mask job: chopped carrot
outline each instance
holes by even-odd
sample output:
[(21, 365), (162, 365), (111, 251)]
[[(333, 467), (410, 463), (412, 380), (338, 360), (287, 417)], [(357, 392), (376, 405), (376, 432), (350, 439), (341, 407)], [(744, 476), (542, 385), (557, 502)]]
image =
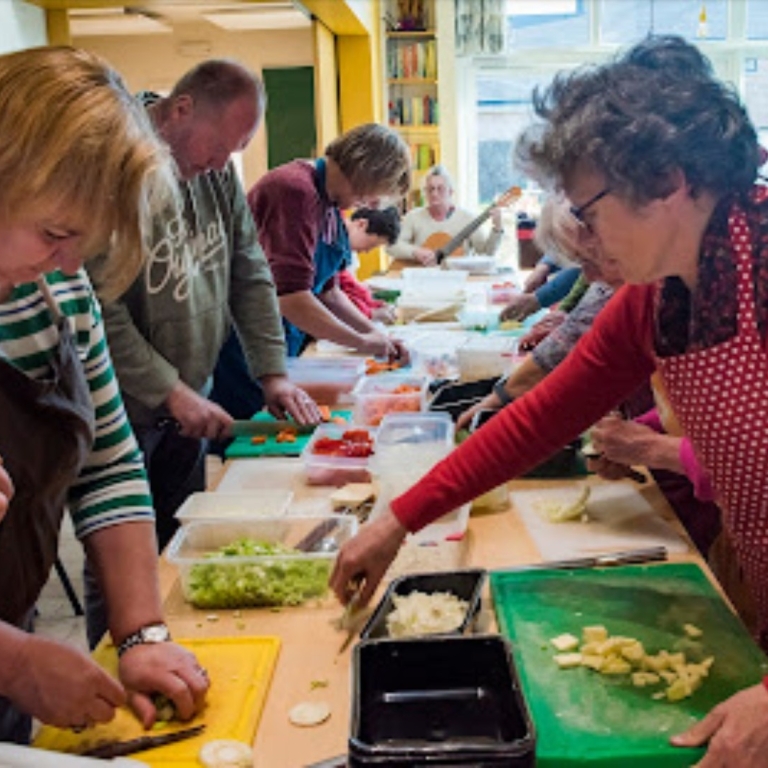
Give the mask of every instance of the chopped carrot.
[(331, 413), (330, 406), (326, 405), (318, 405), (318, 409), (320, 413), (322, 422), (327, 422), (331, 421)]
[(348, 423), (346, 419), (344, 417), (340, 416), (334, 416), (330, 418), (330, 423), (345, 425)]
[(276, 442), (281, 443), (292, 443), (296, 442), (297, 435), (295, 431), (291, 429), (286, 429), (280, 431), (276, 436)]
[(250, 442), (254, 445), (261, 445), (266, 443), (268, 438), (266, 435), (254, 435)]

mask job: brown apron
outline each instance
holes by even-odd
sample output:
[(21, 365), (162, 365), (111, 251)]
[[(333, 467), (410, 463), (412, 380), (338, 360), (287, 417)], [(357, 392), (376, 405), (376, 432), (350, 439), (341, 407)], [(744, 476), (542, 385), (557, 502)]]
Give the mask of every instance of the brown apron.
[[(50, 360), (50, 371), (46, 378), (32, 379), (6, 360), (0, 359), (0, 454), (15, 486), (15, 492), (0, 528), (0, 620), (24, 628), (57, 556), (59, 533), (69, 488), (76, 479), (91, 450), (94, 438), (94, 407), (85, 374), (68, 321), (61, 313), (42, 278), (39, 285), (58, 328), (59, 346)], [(0, 696), (0, 740), (11, 738), (12, 704)]]

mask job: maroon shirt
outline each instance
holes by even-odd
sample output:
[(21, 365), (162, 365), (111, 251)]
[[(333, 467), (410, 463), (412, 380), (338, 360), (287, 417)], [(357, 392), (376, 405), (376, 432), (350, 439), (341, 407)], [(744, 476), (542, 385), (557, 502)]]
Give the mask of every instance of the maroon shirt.
[(271, 268), (278, 295), (312, 290), (315, 272), (313, 256), (327, 214), (334, 206), (328, 198), (319, 194), (314, 181), (315, 169), (313, 163), (303, 160), (295, 160), (272, 170), (263, 176), (248, 193), (247, 200), (256, 224), (259, 241), (265, 253)]

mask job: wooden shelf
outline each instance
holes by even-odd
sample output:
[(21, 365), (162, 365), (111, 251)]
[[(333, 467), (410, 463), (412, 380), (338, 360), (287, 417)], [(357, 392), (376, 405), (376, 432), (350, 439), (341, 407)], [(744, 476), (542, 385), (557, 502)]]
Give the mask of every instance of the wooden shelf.
[(392, 128), (398, 131), (405, 133), (436, 134), (439, 134), (439, 125), (431, 124), (424, 124), (422, 125), (391, 125)]
[(437, 78), (389, 78), (387, 82), (391, 85), (437, 85)]
[(435, 38), (436, 35), (434, 30), (414, 30), (410, 31), (406, 30), (395, 30), (386, 32), (386, 37), (390, 39), (404, 39), (409, 38), (430, 39)]

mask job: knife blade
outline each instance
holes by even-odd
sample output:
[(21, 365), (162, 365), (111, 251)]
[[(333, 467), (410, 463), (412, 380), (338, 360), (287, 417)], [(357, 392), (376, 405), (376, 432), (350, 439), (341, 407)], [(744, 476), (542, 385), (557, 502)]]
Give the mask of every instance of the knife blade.
[(288, 420), (235, 420), (231, 426), (231, 435), (234, 437), (264, 435), (265, 436), (274, 436), (285, 430), (289, 430), (298, 435), (306, 435), (311, 434), (316, 428), (317, 424), (300, 424), (296, 422)]
[(555, 561), (544, 561), (512, 568), (496, 569), (501, 572), (516, 572), (528, 570), (549, 569), (571, 569), (605, 567), (629, 564), (666, 561), (668, 554), (665, 546), (654, 547), (600, 554), (595, 556)]
[(80, 753), (83, 756), (94, 757), (104, 759), (111, 759), (178, 742), (203, 734), (206, 725), (202, 724), (169, 733), (143, 736), (134, 739), (119, 741), (115, 741), (88, 749)]
[(347, 632), (345, 639), (336, 654), (341, 655), (349, 646), (356, 635), (359, 628), (357, 619), (359, 618), (357, 614), (359, 602), (364, 584), (364, 580), (361, 576), (352, 581), (354, 591), (339, 621), (339, 628)]

